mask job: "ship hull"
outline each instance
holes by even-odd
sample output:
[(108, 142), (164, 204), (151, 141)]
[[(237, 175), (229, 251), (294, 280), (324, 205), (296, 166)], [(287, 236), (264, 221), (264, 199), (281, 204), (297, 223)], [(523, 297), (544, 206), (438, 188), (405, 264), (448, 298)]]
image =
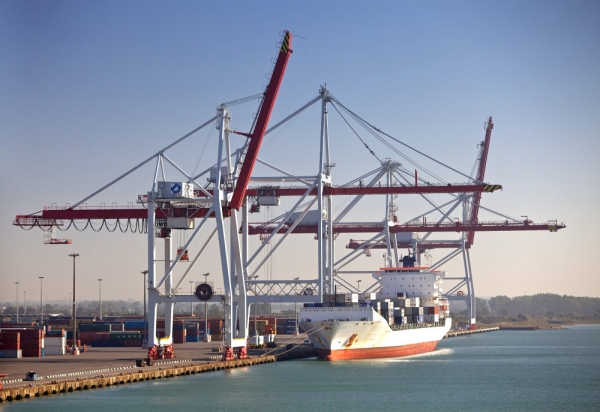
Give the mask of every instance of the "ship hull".
[(441, 323), (429, 324), (412, 324), (390, 327), (385, 319), (368, 307), (355, 307), (341, 308), (305, 308), (300, 315), (300, 325), (310, 338), (313, 346), (317, 352), (320, 359), (328, 361), (336, 361), (360, 359), (394, 358), (419, 354), (433, 351), (449, 330), (451, 326), (451, 319), (447, 318)]
[(430, 342), (426, 342), (393, 347), (383, 347), (361, 348), (334, 350), (322, 349), (316, 349), (319, 359), (327, 361), (341, 361), (348, 360), (369, 359), (394, 358), (415, 355), (430, 352), (436, 348), (439, 341), (434, 341)]

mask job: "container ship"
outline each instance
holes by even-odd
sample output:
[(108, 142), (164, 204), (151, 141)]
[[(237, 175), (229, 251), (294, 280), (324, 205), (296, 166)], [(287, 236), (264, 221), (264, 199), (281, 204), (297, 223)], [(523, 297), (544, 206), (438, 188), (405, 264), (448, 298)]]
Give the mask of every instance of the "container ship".
[(324, 295), (323, 303), (305, 303), (299, 313), (299, 325), (309, 337), (320, 359), (331, 361), (401, 357), (433, 351), (451, 327), (448, 300), (441, 297), (441, 283), (447, 272), (430, 270), (425, 266), (414, 266), (414, 259), (403, 259), (402, 267), (383, 268), (373, 273), (379, 288), (379, 292), (361, 294), (353, 293)]

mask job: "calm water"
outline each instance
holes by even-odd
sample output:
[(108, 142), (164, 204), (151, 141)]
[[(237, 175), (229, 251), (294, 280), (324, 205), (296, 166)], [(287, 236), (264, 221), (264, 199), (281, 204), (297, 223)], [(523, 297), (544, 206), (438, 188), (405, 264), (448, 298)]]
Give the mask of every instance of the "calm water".
[(1, 404), (0, 411), (7, 412), (31, 410), (82, 411), (86, 412), (119, 410), (136, 411), (184, 411), (204, 409), (214, 411), (311, 411), (320, 410), (343, 411), (380, 411), (384, 410), (425, 411), (600, 411), (600, 325), (571, 327), (567, 330), (553, 331), (511, 331), (487, 333), (443, 340), (434, 353), (406, 358), (380, 361), (358, 361), (335, 363), (307, 360), (285, 362), (140, 383)]

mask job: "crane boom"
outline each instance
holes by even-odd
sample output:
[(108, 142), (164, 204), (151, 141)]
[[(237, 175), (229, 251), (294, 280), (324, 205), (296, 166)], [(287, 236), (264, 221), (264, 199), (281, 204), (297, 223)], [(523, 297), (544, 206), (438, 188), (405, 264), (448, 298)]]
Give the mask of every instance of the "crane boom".
[(273, 71), (271, 78), (266, 90), (260, 109), (254, 129), (249, 137), (250, 141), (247, 147), (242, 167), (228, 208), (239, 210), (245, 198), (245, 193), (248, 186), (253, 169), (257, 159), (261, 144), (265, 134), (270, 117), (278, 92), (280, 85), (284, 75), (289, 57), (292, 52), (291, 48), (292, 42), (292, 36), (290, 32), (286, 30), (281, 46)]
[[(482, 183), (484, 178), (492, 132), (493, 126), (492, 117), (490, 116), (487, 123), (485, 138), (482, 143), (481, 152), (476, 178), (476, 183)], [(474, 192), (473, 203), (471, 208), (470, 219), (471, 224), (476, 224), (478, 219), (479, 206), (481, 201), (481, 192)], [(470, 230), (467, 234), (467, 243), (471, 246), (474, 242), (475, 232)]]

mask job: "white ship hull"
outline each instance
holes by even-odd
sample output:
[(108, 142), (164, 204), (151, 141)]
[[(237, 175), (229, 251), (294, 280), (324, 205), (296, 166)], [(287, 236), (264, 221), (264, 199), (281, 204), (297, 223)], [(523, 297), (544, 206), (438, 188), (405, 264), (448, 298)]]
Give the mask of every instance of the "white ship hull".
[(446, 318), (436, 324), (412, 324), (389, 326), (387, 321), (370, 307), (366, 306), (347, 306), (345, 307), (308, 307), (301, 310), (299, 315), (300, 325), (309, 336), (313, 346), (317, 351), (321, 359), (332, 361), (358, 359), (389, 358), (413, 355), (433, 351), (451, 327), (451, 318)]

